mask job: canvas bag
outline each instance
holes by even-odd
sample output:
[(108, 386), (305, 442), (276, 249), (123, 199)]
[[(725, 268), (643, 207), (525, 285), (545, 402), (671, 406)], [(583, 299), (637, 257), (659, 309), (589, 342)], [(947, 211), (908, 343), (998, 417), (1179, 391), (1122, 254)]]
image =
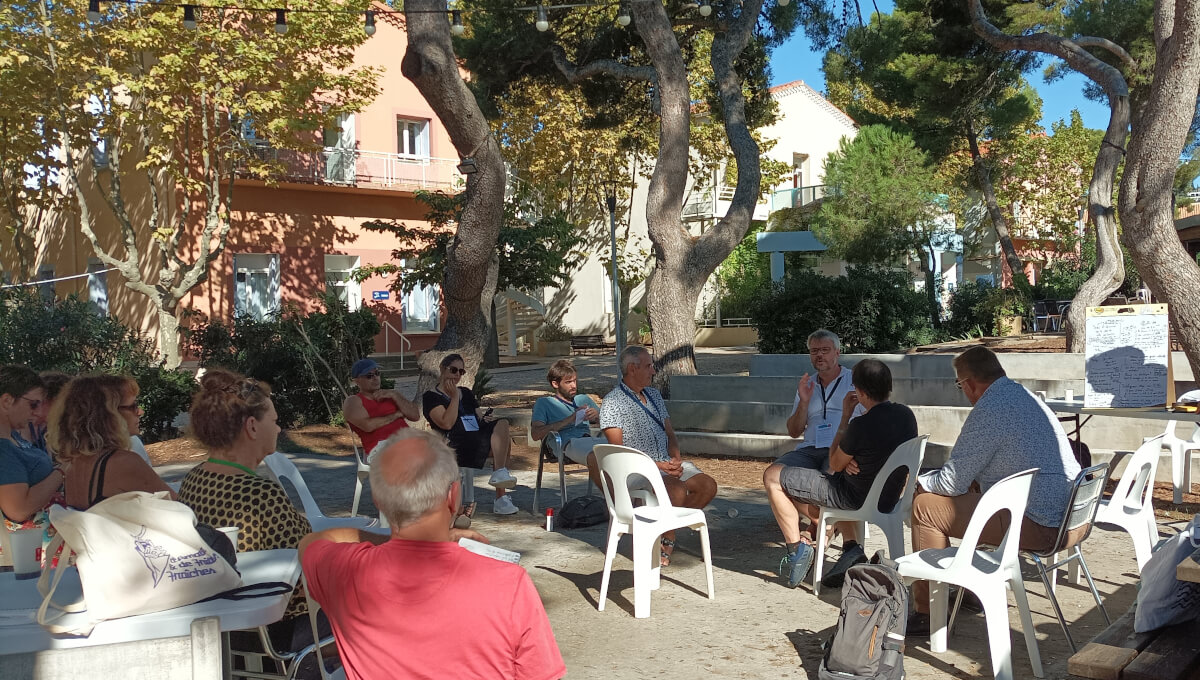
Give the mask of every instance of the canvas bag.
[[(58, 533), (51, 545), (51, 555), (60, 543), (76, 553), (75, 561), (83, 591), (82, 601), (62, 605), (52, 599), (68, 563), (63, 559), (55, 569), (44, 569), (37, 586), (44, 599), (37, 614), (37, 621), (51, 632), (88, 635), (95, 624), (105, 620), (154, 612), (191, 604), (241, 585), (241, 577), (229, 563), (206, 544), (197, 531), (194, 512), (185, 505), (169, 499), (166, 493), (126, 492), (107, 499), (82, 512), (56, 505), (50, 509), (50, 520)], [(86, 619), (77, 625), (67, 626), (54, 623), (61, 614), (52, 618), (47, 611), (52, 608), (66, 612), (87, 611)]]
[(838, 622), (832, 637), (825, 645), (826, 651), (818, 671), (819, 680), (900, 680), (904, 677), (903, 656), (908, 607), (908, 592), (896, 570), (883, 564), (872, 563), (855, 565), (846, 572)]

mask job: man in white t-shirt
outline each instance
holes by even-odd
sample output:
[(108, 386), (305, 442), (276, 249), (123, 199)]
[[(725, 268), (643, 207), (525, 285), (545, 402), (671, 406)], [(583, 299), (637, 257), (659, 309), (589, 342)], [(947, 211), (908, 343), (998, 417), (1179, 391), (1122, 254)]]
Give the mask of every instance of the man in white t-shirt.
[[(802, 532), (800, 526), (801, 511), (796, 502), (786, 491), (780, 476), (787, 477), (789, 469), (828, 469), (830, 449), (842, 418), (843, 406), (847, 394), (854, 391), (851, 370), (839, 364), (841, 342), (837, 335), (827, 329), (819, 329), (808, 336), (810, 360), (816, 372), (813, 377), (806, 373), (799, 379), (793, 412), (786, 422), (789, 436), (797, 437), (803, 434), (803, 441), (799, 447), (781, 457), (764, 471), (764, 484), (772, 511), (781, 530), (790, 556), (804, 539), (812, 542), (815, 526), (810, 526), (809, 532)], [(798, 585), (799, 580), (789, 578), (791, 587)], [(860, 415), (860, 405), (853, 416)]]

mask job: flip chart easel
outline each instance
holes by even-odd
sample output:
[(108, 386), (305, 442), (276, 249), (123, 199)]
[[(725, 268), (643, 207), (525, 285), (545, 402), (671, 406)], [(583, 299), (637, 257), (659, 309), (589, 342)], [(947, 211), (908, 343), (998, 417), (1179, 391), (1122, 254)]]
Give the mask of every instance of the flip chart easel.
[(1174, 405), (1175, 393), (1169, 341), (1168, 305), (1164, 304), (1145, 304), (1096, 307), (1087, 308), (1085, 314), (1086, 347), (1085, 352), (1085, 406), (1089, 408), (1136, 408)]

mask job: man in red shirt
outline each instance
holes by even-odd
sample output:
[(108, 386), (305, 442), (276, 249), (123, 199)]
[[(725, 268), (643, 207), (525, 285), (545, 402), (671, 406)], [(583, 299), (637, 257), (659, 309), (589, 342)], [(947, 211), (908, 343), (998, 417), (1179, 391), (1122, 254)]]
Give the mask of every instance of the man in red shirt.
[(358, 388), (358, 393), (348, 396), (343, 403), (343, 414), (352, 431), (357, 434), (363, 446), (363, 456), (368, 458), (378, 444), (399, 430), (408, 426), (407, 421), (416, 421), (421, 417), (417, 405), (394, 390), (381, 389), (380, 366), (371, 358), (362, 358), (351, 367), (351, 378)]
[(459, 535), (482, 536), (450, 529), (460, 501), (460, 477), (454, 453), (446, 444), (427, 432), (407, 428), (381, 444), (371, 463), (371, 487), (376, 504), (392, 525), (390, 537), (339, 528), (307, 535), (298, 546), (309, 590), (331, 622), (348, 679), (427, 678), (554, 680), (567, 672), (539, 595), (523, 567), (474, 554), (453, 542)]

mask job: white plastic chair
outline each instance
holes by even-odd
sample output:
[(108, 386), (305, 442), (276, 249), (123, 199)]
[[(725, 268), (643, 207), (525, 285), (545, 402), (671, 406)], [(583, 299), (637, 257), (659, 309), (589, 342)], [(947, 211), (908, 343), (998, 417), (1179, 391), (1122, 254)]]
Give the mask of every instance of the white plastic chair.
[(365, 481), (369, 479), (370, 467), (368, 463), (366, 454), (361, 446), (353, 446), (355, 459), (357, 467), (356, 472), (356, 484), (350, 514), (351, 517), (357, 517), (358, 510)]
[[(926, 549), (896, 559), (898, 572), (908, 582), (915, 580), (930, 580), (930, 642), (932, 651), (938, 653), (946, 651), (948, 593), (942, 584), (953, 584), (973, 591), (983, 604), (987, 625), (993, 672), (997, 680), (1013, 680), (1013, 673), (1006, 586), (1012, 589), (1020, 615), (1034, 676), (1044, 677), (1034, 629), (1021, 573), (1018, 549), (1022, 522), (1035, 469), (1031, 469), (1013, 475), (998, 482), (982, 496), (973, 514), (959, 546), (940, 549)], [(1011, 514), (1010, 526), (996, 551), (977, 550), (981, 533), (991, 517), (1005, 511)]]
[[(580, 465), (566, 457), (560, 433), (550, 432), (540, 441), (532, 438), (532, 425), (526, 429), (526, 444), (538, 452), (538, 467), (533, 500), (532, 512), (536, 515), (541, 509), (539, 501), (544, 466), (546, 462), (557, 463), (560, 486), (560, 508), (564, 506), (568, 499), (565, 479), (567, 472), (566, 465)], [(588, 492), (591, 488), (591, 480), (589, 476), (588, 485)], [(582, 465), (585, 472), (588, 466)]]
[[(929, 435), (921, 435), (899, 445), (886, 462), (875, 479), (862, 506), (856, 510), (821, 508), (816, 535), (817, 539), (816, 554), (813, 572), (813, 592), (819, 595), (826, 547), (826, 527), (840, 521), (852, 521), (857, 523), (860, 540), (866, 537), (866, 523), (873, 523), (881, 528), (887, 540), (889, 557), (894, 560), (905, 553), (904, 542), (904, 523), (911, 515), (912, 500), (918, 475)], [(908, 474), (901, 497), (891, 511), (886, 513), (878, 511), (879, 499), (889, 477), (899, 468), (905, 468)]]
[[(1176, 435), (1176, 429), (1180, 422), (1172, 420), (1168, 422), (1162, 437), (1162, 447), (1170, 450), (1172, 458), (1173, 503), (1180, 504), (1184, 501), (1182, 497), (1185, 491), (1190, 492), (1192, 481), (1191, 453), (1200, 449), (1200, 422), (1196, 423), (1192, 434), (1191, 439), (1182, 439)], [(1150, 441), (1153, 437), (1144, 439)]]
[(1132, 455), (1111, 497), (1102, 501), (1094, 522), (1103, 525), (1113, 525), (1129, 533), (1132, 539), (1139, 573), (1149, 559), (1158, 540), (1158, 531), (1153, 509), (1153, 486), (1162, 449), (1163, 435), (1159, 435), (1146, 442)]
[(299, 470), (285, 453), (276, 452), (267, 456), (264, 461), (272, 477), (282, 485), (285, 480), (293, 486), (302, 503), (302, 508), (314, 531), (320, 531), (335, 527), (365, 528), (376, 525), (376, 520), (365, 517), (331, 518), (323, 514), (307, 486)]
[[(598, 445), (592, 450), (596, 455), (604, 484), (602, 489), (610, 514), (610, 522), (604, 568), (598, 600), (598, 610), (604, 610), (612, 567), (621, 535), (632, 534), (634, 570), (634, 605), (636, 618), (647, 618), (650, 614), (650, 594), (660, 586), (660, 568), (657, 549), (659, 537), (665, 532), (686, 527), (694, 529), (700, 534), (703, 557), (705, 564), (709, 599), (715, 599), (708, 528), (703, 510), (672, 506), (659, 470), (652, 459), (640, 451), (621, 446)], [(642, 486), (647, 483), (656, 503), (634, 508), (630, 482)]]

